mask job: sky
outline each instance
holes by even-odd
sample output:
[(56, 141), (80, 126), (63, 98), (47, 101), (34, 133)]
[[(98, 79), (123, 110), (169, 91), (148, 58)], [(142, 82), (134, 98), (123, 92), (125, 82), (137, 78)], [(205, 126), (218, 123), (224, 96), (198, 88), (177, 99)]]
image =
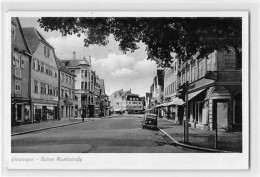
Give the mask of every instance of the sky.
[(56, 31), (52, 32), (46, 32), (41, 28), (40, 28), (36, 18), (30, 18), (20, 18), (20, 20), (22, 27), (35, 27), (50, 44), (54, 47), (56, 55), (61, 59), (71, 59), (75, 50), (77, 59), (81, 59), (85, 56), (87, 57), (91, 56), (92, 69), (96, 72), (100, 79), (104, 79), (105, 83), (106, 94), (110, 95), (114, 92), (120, 89), (129, 90), (131, 89), (132, 93), (138, 94), (141, 96), (145, 96), (145, 93), (150, 91), (150, 87), (154, 78), (156, 74), (157, 66), (155, 62), (147, 59), (147, 54), (145, 50), (146, 46), (142, 43), (139, 44), (139, 49), (132, 53), (131, 52), (124, 54), (119, 49), (118, 42), (115, 41), (112, 35), (109, 38), (109, 44), (106, 46), (91, 45), (88, 48), (84, 47), (84, 41), (83, 43), (84, 36), (78, 37), (74, 35), (62, 37), (60, 33)]

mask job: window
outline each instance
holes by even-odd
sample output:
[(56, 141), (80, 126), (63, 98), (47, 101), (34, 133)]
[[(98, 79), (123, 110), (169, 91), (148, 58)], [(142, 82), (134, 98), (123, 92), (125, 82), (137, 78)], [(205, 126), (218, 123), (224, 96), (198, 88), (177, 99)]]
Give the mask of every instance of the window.
[(64, 89), (61, 89), (61, 98), (64, 98)]
[(38, 81), (34, 81), (34, 93), (38, 93), (39, 91), (38, 85)]
[(87, 82), (85, 82), (85, 89), (87, 89)]
[(15, 77), (20, 78), (21, 78), (21, 68), (17, 68), (16, 66), (15, 71)]
[(187, 81), (190, 82), (190, 69), (187, 69)]
[(71, 84), (71, 76), (69, 76), (69, 84)]
[(81, 89), (84, 89), (84, 82), (81, 82)]
[(40, 71), (41, 70), (40, 61), (38, 61), (38, 64), (37, 71)]
[(68, 75), (66, 75), (66, 83), (68, 83)]
[(49, 94), (50, 95), (54, 94), (52, 92), (52, 87), (53, 86), (49, 85), (49, 90), (48, 88)]
[(45, 72), (48, 76), (49, 74), (49, 66), (46, 65), (45, 70)]
[(49, 75), (52, 76), (53, 74), (53, 68), (51, 66), (49, 70)]
[(85, 70), (85, 75), (86, 79), (88, 75), (88, 71), (86, 70)]
[(55, 69), (55, 77), (58, 77), (57, 69)]
[(48, 47), (44, 46), (44, 54), (48, 59), (50, 55), (50, 49)]
[(15, 80), (15, 94), (21, 94), (21, 81), (19, 80)]
[(48, 95), (49, 93), (48, 92), (48, 88), (49, 88), (48, 84), (45, 84), (45, 94)]
[(81, 77), (84, 77), (84, 70), (81, 70)]
[(34, 59), (33, 62), (33, 69), (37, 71), (38, 64), (38, 60), (36, 59)]
[(41, 62), (41, 71), (43, 74), (44, 70), (44, 64), (45, 63)]
[(62, 73), (62, 80), (64, 83), (64, 73)]
[(40, 84), (41, 88), (41, 94), (45, 94), (44, 83), (41, 82)]

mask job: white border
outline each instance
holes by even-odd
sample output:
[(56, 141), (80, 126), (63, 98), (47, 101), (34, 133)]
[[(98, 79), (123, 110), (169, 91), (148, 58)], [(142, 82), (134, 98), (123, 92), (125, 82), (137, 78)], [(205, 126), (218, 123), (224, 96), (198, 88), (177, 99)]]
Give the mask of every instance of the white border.
[[(235, 1), (229, 1), (229, 4), (225, 4), (225, 1), (213, 1), (213, 4), (205, 1), (195, 1), (202, 3), (197, 3), (189, 4), (189, 1), (182, 2), (180, 1), (166, 1), (155, 2), (155, 0), (146, 1), (146, 7), (135, 2), (134, 6), (128, 3), (120, 3), (116, 2), (112, 0), (114, 4), (110, 5), (107, 3), (101, 4), (105, 6), (107, 10), (108, 9), (115, 10), (115, 9), (120, 10), (145, 10), (143, 9), (150, 10), (179, 10), (209, 10), (207, 11), (214, 10), (248, 10), (252, 13), (250, 13), (251, 22), (250, 26), (251, 26), (250, 30), (251, 32), (250, 36), (253, 42), (250, 43), (250, 58), (252, 59), (250, 62), (251, 69), (256, 69), (258, 65), (256, 53), (257, 50), (256, 45), (256, 38), (260, 36), (257, 35), (257, 30), (260, 27), (256, 25), (256, 22), (260, 22), (256, 15), (257, 13), (257, 8), (259, 11), (259, 4), (256, 3), (256, 1), (249, 1), (247, 0), (243, 1), (239, 1), (242, 3), (238, 3)], [(253, 105), (251, 100), (250, 100), (252, 108), (250, 109), (254, 111), (254, 118), (250, 119), (251, 125), (251, 140), (254, 139), (253, 144), (255, 146), (251, 146), (251, 150), (253, 150), (251, 153), (251, 169), (254, 169), (253, 175), (251, 172), (251, 176), (256, 176), (259, 172), (257, 165), (257, 159), (259, 158), (259, 154), (257, 152), (259, 146), (259, 142), (257, 134), (258, 134), (257, 125), (259, 125), (259, 121), (256, 120), (257, 116), (256, 111), (258, 111), (257, 104)], [(29, 8), (27, 0), (27, 5), (22, 9), (33, 10), (49, 10), (53, 9), (57, 10), (57, 7), (50, 6), (50, 4), (44, 4), (37, 5), (33, 5)], [(188, 154), (192, 162), (192, 166), (199, 164), (201, 167), (203, 162), (200, 162), (205, 158), (201, 158), (201, 153), (198, 157)], [(62, 6), (58, 7), (58, 10), (62, 10), (62, 8), (67, 9), (81, 10), (81, 4), (75, 1), (75, 6), (69, 7), (67, 2)], [(91, 4), (88, 6), (89, 10), (105, 10), (98, 6), (101, 5), (92, 1), (87, 1)], [(254, 96), (254, 103), (256, 103), (256, 99), (258, 99), (257, 89), (251, 86), (251, 90), (254, 92), (250, 94)], [(15, 4), (13, 2), (13, 6), (5, 7), (5, 10), (13, 9), (21, 9), (21, 7), (19, 8), (19, 3)], [(258, 82), (257, 77), (258, 75), (253, 76), (253, 72), (254, 71), (250, 70), (250, 76), (252, 77), (251, 82), (254, 81)], [(164, 159), (167, 158), (166, 162), (169, 162), (168, 154), (162, 154)], [(239, 172), (235, 175), (241, 176), (243, 174), (249, 174), (244, 172)], [(198, 176), (197, 173), (190, 173), (186, 172), (185, 174), (191, 174), (191, 176)], [(6, 158), (3, 161), (3, 168), (6, 168)], [(4, 66), (8, 66), (8, 62), (5, 62), (1, 68), (5, 68)], [(5, 98), (10, 99), (10, 98), (7, 93), (2, 95), (7, 95)], [(186, 165), (185, 164), (182, 166), (186, 167), (189, 161), (185, 161)], [(7, 23), (2, 20), (2, 26)], [(6, 70), (2, 70), (2, 77)], [(9, 83), (2, 80), (1, 84), (4, 83)], [(170, 169), (178, 169), (171, 166)], [(75, 172), (71, 173), (64, 173), (67, 174), (75, 174)], [(8, 101), (4, 103), (10, 105)], [(161, 161), (156, 163), (157, 164), (161, 164)], [(230, 172), (231, 176), (235, 173)], [(70, 6), (74, 3), (70, 2)], [(245, 76), (243, 74), (243, 82)], [(6, 89), (4, 89), (4, 93), (6, 93)], [(105, 159), (103, 155), (102, 161)], [(7, 173), (7, 169), (5, 169), (5, 173)], [(99, 161), (99, 166), (102, 166)], [(254, 29), (252, 28), (252, 21)], [(232, 165), (235, 166), (234, 163), (231, 163)], [(222, 169), (228, 169), (227, 167)], [(153, 171), (152, 174), (156, 174)], [(183, 175), (180, 172), (179, 175)], [(3, 13), (7, 11), (2, 11)], [(3, 101), (7, 99), (2, 99)], [(238, 158), (237, 160), (242, 160)], [(137, 167), (133, 169), (138, 169)], [(57, 0), (55, 1), (57, 4)], [(244, 96), (243, 94), (243, 98), (245, 98)], [(254, 155), (252, 156), (252, 152)], [(4, 156), (5, 158), (8, 156)], [(181, 164), (181, 162), (178, 163)], [(155, 167), (155, 165), (152, 166)], [(3, 43), (6, 44), (8, 43)], [(250, 97), (245, 97), (248, 98)], [(176, 167), (178, 166), (173, 166)], [(192, 168), (187, 168), (190, 169)], [(3, 124), (3, 120), (2, 121)]]

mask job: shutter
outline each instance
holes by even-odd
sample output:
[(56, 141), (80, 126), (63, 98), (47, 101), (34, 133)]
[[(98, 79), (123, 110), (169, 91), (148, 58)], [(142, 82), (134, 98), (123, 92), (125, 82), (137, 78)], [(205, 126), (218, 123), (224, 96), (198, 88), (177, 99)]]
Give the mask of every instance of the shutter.
[(25, 62), (23, 55), (21, 58), (21, 68), (24, 68), (24, 60)]

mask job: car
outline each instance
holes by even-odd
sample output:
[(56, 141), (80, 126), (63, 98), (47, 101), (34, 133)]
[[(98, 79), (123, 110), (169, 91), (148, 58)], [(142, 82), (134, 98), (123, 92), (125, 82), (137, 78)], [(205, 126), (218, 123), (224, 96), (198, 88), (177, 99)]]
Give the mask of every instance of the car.
[(158, 116), (155, 114), (149, 113), (145, 113), (144, 118), (143, 116), (142, 127), (143, 129), (146, 128), (150, 127), (149, 128), (157, 129), (157, 120)]

